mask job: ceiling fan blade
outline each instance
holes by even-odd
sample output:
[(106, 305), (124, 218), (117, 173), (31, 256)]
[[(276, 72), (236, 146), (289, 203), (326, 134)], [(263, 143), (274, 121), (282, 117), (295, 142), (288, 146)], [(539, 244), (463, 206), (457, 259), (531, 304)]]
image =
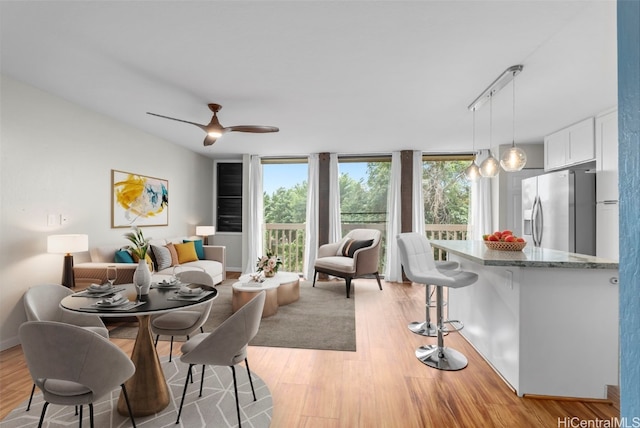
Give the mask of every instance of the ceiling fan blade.
[(248, 125), (240, 125), (238, 126), (232, 126), (224, 128), (226, 131), (231, 132), (233, 131), (238, 132), (261, 133), (279, 132), (279, 127), (270, 126)]
[(194, 125), (198, 127), (206, 132), (208, 128), (204, 125), (193, 122), (188, 121), (171, 117), (166, 116), (149, 112), (147, 112), (147, 114), (167, 119), (181, 122)]
[(216, 142), (218, 138), (212, 137), (209, 135), (208, 134), (205, 138), (204, 142), (204, 146), (210, 146), (212, 145)]

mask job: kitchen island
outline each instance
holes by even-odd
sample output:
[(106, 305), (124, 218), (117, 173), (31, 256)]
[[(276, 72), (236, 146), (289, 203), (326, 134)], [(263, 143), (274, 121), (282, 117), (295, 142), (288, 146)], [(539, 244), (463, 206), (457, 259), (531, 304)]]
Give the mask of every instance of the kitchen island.
[(471, 286), (449, 290), (448, 318), (461, 320), (465, 325), (461, 333), (519, 395), (555, 396), (603, 399), (607, 397), (607, 385), (618, 385), (618, 262), (590, 256), (528, 246), (524, 250), (515, 252), (490, 250), (480, 241), (431, 240), (432, 247), (446, 251), (449, 260), (458, 261), (462, 269), (477, 273), (479, 277), (477, 282)]

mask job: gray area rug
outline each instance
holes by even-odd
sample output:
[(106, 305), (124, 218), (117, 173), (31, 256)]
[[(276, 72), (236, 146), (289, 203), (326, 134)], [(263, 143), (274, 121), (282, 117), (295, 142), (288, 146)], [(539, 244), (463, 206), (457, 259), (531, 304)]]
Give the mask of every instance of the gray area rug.
[[(258, 346), (351, 351), (356, 351), (355, 310), (354, 296), (346, 298), (344, 281), (317, 282), (313, 288), (310, 281), (300, 281), (300, 299), (288, 305), (280, 306), (276, 315), (262, 319), (259, 332), (249, 345)], [(210, 332), (232, 314), (231, 303), (232, 290), (231, 285), (237, 280), (227, 280), (217, 287), (219, 294), (214, 302), (210, 316), (204, 327), (205, 332)], [(129, 326), (122, 326), (112, 330), (109, 335), (114, 338), (125, 338), (134, 339), (137, 331), (137, 326), (133, 324)], [(173, 353), (176, 354), (180, 344), (175, 344)], [(185, 337), (175, 337), (174, 340), (185, 341)], [(162, 341), (170, 338), (161, 336)]]
[[(171, 400), (167, 408), (155, 415), (135, 418), (137, 427), (238, 427), (232, 376), (230, 367), (206, 367), (203, 396), (199, 397), (200, 378), (202, 366), (198, 366), (194, 373), (194, 383), (189, 385), (182, 412), (180, 424), (175, 424), (188, 366), (174, 359), (170, 364), (167, 357), (162, 357), (161, 362), (170, 390)], [(242, 423), (242, 427), (265, 428), (270, 426), (273, 408), (272, 396), (266, 384), (252, 371), (252, 377), (257, 399), (254, 403), (245, 366), (236, 367)], [(120, 387), (94, 404), (94, 426), (99, 427), (131, 427), (130, 418), (121, 415), (116, 411)], [(43, 404), (42, 394), (37, 392), (32, 403), (31, 411), (26, 412), (27, 400), (16, 408), (0, 422), (0, 428), (37, 427)], [(78, 419), (72, 406), (60, 406), (51, 404), (48, 408), (43, 426), (49, 428), (78, 426)], [(89, 426), (89, 410), (86, 406), (83, 412), (83, 426)]]

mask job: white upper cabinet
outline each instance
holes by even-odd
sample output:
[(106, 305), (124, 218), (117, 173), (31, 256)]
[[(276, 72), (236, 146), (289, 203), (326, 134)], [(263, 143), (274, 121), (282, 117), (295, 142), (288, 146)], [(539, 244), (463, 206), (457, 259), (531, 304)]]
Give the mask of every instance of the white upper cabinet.
[(597, 176), (596, 185), (596, 196), (598, 201), (618, 201), (618, 118), (617, 109), (597, 116), (595, 120), (596, 164), (596, 172)]
[(595, 160), (596, 156), (594, 132), (594, 118), (589, 118), (549, 135), (545, 137), (544, 141), (545, 157), (545, 171), (561, 169), (571, 166), (593, 161)]

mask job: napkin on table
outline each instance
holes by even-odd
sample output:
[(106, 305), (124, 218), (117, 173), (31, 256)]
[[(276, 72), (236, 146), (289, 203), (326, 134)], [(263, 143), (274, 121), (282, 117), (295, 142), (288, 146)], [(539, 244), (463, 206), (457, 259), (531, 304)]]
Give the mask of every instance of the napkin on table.
[(196, 288), (191, 288), (187, 286), (182, 286), (181, 288), (180, 286), (179, 293), (182, 294), (190, 294), (194, 295), (201, 294), (203, 290), (200, 287)]
[(89, 287), (90, 290), (95, 291), (105, 291), (111, 288), (111, 284), (108, 283), (104, 284), (101, 285), (92, 283)]
[(102, 299), (98, 302), (101, 304), (112, 304), (119, 301), (123, 299), (123, 296), (120, 292), (116, 293), (111, 297)]

